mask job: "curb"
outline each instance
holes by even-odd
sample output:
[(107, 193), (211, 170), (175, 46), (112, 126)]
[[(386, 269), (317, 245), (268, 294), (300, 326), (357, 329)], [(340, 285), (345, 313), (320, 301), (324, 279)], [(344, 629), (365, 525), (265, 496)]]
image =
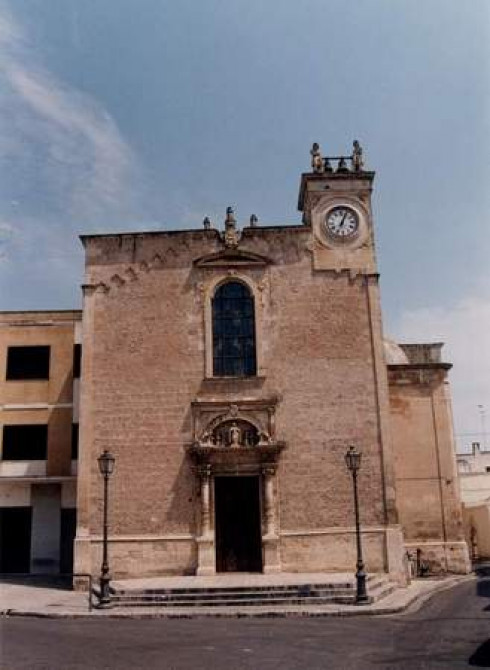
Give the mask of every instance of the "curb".
[(414, 594), (401, 604), (386, 607), (364, 606), (358, 609), (354, 605), (352, 609), (342, 609), (323, 611), (311, 610), (268, 610), (264, 608), (260, 611), (248, 611), (244, 610), (229, 612), (198, 611), (182, 612), (162, 611), (148, 612), (97, 610), (90, 612), (51, 612), (31, 610), (23, 610), (11, 608), (0, 610), (0, 617), (24, 617), (52, 619), (95, 619), (99, 618), (118, 619), (185, 619), (208, 618), (279, 618), (302, 617), (313, 618), (371, 616), (384, 616), (398, 614), (408, 614), (416, 611), (435, 595), (459, 585), (477, 579), (475, 574), (450, 578), (435, 584), (433, 588), (428, 591)]
[(474, 581), (478, 578), (475, 573), (470, 573), (470, 574), (452, 578), (449, 580), (442, 583), (437, 587), (425, 593), (417, 594), (415, 595), (405, 603), (400, 613), (407, 614), (415, 612), (431, 599), (435, 595), (447, 591), (454, 587), (467, 582)]

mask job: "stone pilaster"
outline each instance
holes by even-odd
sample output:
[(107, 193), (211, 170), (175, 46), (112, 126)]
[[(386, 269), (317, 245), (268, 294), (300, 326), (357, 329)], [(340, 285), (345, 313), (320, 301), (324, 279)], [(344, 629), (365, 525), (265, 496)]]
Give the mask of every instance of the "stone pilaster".
[(215, 574), (216, 570), (215, 565), (215, 552), (214, 533), (211, 527), (211, 478), (212, 470), (211, 465), (207, 464), (199, 467), (198, 472), (200, 479), (201, 517), (201, 535), (197, 538), (198, 550), (198, 560), (197, 575), (210, 575)]
[(95, 302), (97, 295), (95, 286), (91, 284), (82, 285), (83, 295), (82, 348), (82, 369), (80, 389), (79, 438), (78, 476), (77, 481), (77, 523), (76, 538), (74, 544), (74, 571), (78, 573), (95, 573), (98, 566), (93, 564), (91, 549), (91, 528), (94, 513), (91, 492), (92, 473), (96, 467), (94, 463), (95, 457), (93, 443), (93, 400), (94, 396), (93, 379), (93, 359), (95, 328)]
[(275, 486), (276, 472), (276, 466), (272, 464), (267, 464), (262, 467), (264, 502), (264, 533), (262, 537), (263, 559), (263, 573), (281, 572), (279, 537), (276, 526), (276, 516), (275, 512), (276, 502)]

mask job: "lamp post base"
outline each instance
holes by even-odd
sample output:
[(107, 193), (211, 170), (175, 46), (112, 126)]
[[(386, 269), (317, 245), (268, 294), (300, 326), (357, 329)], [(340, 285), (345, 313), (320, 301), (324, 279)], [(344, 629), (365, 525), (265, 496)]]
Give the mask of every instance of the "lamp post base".
[(356, 574), (356, 593), (355, 604), (366, 604), (371, 602), (371, 598), (368, 596), (366, 584), (367, 576), (364, 570), (364, 565), (359, 565)]
[(112, 606), (110, 592), (110, 581), (111, 579), (109, 575), (104, 575), (100, 577), (99, 583), (100, 589), (98, 608), (107, 608)]

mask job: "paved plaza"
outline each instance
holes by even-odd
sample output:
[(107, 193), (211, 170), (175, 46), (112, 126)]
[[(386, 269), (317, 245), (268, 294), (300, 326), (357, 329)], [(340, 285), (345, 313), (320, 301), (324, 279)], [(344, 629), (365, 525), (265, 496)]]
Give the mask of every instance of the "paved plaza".
[(24, 617), (3, 617), (1, 621), (1, 650), (2, 670), (103, 670), (155, 669), (176, 670), (206, 669), (219, 670), (273, 670), (313, 670), (320, 669), (347, 670), (386, 669), (409, 670), (490, 667), (490, 577), (482, 573), (478, 579), (464, 581), (399, 614), (386, 616), (254, 618), (122, 619), (95, 617), (84, 619), (63, 619)]
[[(475, 579), (473, 575), (453, 576), (413, 580), (408, 587), (396, 588), (385, 596), (365, 605), (333, 603), (329, 604), (302, 604), (274, 605), (263, 602), (258, 605), (245, 605), (174, 607), (155, 606), (124, 607), (114, 606), (108, 609), (97, 608), (98, 601), (95, 595), (91, 599), (86, 591), (71, 591), (58, 582), (49, 583), (35, 579), (6, 580), (0, 586), (0, 615), (15, 616), (34, 616), (58, 618), (122, 617), (153, 618), (157, 617), (174, 618), (202, 617), (291, 616), (345, 616), (394, 614), (404, 611), (414, 603), (421, 603), (435, 593)], [(285, 573), (277, 575), (217, 575), (213, 577), (168, 577), (114, 581), (112, 585), (118, 588), (147, 589), (202, 588), (232, 587), (239, 585), (243, 587), (266, 586), (276, 587), (280, 585), (327, 583), (338, 586), (353, 581), (353, 575), (345, 573), (320, 573), (290, 574)], [(368, 591), (374, 595), (374, 588), (368, 579)], [(378, 577), (371, 575), (374, 583)]]

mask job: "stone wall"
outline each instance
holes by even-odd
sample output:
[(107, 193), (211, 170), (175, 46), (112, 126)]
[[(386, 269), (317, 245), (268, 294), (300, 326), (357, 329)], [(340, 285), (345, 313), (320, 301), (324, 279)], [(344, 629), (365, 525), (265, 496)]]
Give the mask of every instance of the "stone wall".
[[(197, 569), (195, 549), (182, 540), (183, 554), (167, 536), (190, 536), (195, 540), (199, 531), (199, 487), (185, 448), (192, 440), (192, 401), (231, 402), (277, 398), (276, 419), (277, 438), (286, 443), (274, 481), (277, 495), (277, 527), (288, 570), (352, 569), (352, 551), (343, 551), (346, 542), (352, 548), (353, 513), (351, 480), (343, 459), (348, 445), (354, 443), (363, 449), (363, 465), (359, 480), (363, 524), (367, 533), (380, 536), (368, 551), (369, 569), (387, 567), (385, 532), (387, 522), (394, 524), (394, 487), (383, 459), (390, 456), (380, 437), (388, 416), (386, 370), (380, 368), (381, 324), (376, 276), (312, 269), (310, 227), (246, 229), (238, 250), (266, 259), (260, 264), (223, 258), (217, 265), (201, 263), (224, 250), (216, 230), (84, 237), (87, 259), (84, 298), (82, 395), (81, 400), (81, 457), (79, 468), (78, 570), (96, 570), (94, 555), (83, 546), (100, 534), (102, 488), (95, 457), (105, 448), (116, 456), (116, 470), (111, 482), (111, 527), (115, 572), (144, 574), (148, 547), (158, 545), (158, 566), (153, 558), (148, 571), (164, 573)], [(231, 277), (247, 283), (254, 295), (256, 308), (258, 375), (250, 379), (215, 379), (207, 377), (207, 306), (217, 283)], [(149, 538), (129, 545), (120, 538), (134, 536)], [(339, 528), (337, 536), (322, 531)], [(304, 534), (301, 541), (292, 538), (294, 533)], [(124, 559), (125, 545), (132, 558)]]
[[(442, 363), (421, 362), (402, 365), (389, 365), (391, 415), (398, 507), (407, 549), (414, 553), (418, 547), (422, 552), (422, 559), (429, 562), (432, 570), (447, 570), (457, 572), (467, 572), (469, 568), (468, 553), (462, 522), (462, 513), (455, 459), (450, 396), (446, 373), (450, 366)], [(421, 350), (418, 344), (418, 355)]]

